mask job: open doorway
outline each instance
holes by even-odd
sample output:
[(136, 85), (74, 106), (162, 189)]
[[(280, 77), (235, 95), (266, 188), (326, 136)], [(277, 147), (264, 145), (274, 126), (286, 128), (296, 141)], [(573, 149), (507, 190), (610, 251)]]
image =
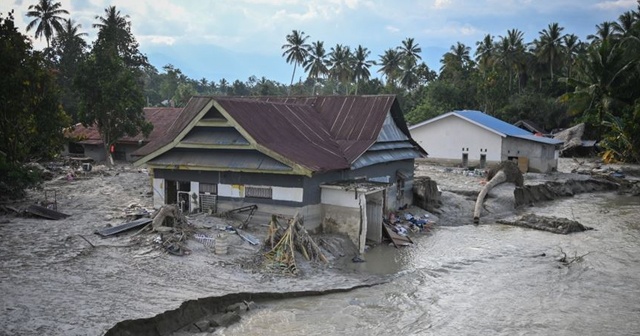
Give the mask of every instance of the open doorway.
[(384, 208), (384, 193), (381, 189), (380, 191), (366, 195), (366, 240), (372, 241), (378, 243), (382, 241), (383, 210)]
[(468, 167), (468, 153), (463, 153), (462, 156), (462, 167)]
[(480, 157), (480, 168), (482, 169), (486, 167), (486, 154), (481, 154)]
[(165, 204), (177, 204), (177, 183), (176, 181), (166, 180), (165, 183)]

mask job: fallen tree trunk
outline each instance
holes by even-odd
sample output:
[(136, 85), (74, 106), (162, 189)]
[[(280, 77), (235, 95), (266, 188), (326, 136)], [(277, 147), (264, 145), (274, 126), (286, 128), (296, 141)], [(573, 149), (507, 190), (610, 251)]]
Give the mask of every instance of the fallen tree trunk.
[(487, 178), (488, 182), (483, 188), (477, 198), (474, 209), (473, 220), (474, 224), (478, 224), (480, 217), (484, 200), (488, 192), (496, 186), (502, 183), (508, 182), (513, 183), (517, 186), (522, 187), (523, 185), (523, 176), (518, 167), (517, 164), (511, 161), (504, 161), (493, 169), (489, 171)]

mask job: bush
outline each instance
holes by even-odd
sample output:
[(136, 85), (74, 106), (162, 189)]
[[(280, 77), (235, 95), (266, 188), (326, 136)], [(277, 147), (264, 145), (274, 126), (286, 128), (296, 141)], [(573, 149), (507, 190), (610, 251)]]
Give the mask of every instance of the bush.
[(42, 182), (42, 172), (33, 167), (27, 167), (21, 164), (7, 162), (4, 156), (0, 155), (0, 192), (1, 198), (10, 199), (18, 199), (25, 196), (25, 191), (29, 188), (37, 186)]

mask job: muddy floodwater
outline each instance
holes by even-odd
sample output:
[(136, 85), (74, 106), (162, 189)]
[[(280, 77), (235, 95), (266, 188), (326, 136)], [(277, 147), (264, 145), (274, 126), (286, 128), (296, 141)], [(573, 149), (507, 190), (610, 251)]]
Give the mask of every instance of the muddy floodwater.
[[(241, 322), (226, 329), (218, 331), (216, 335), (447, 335), (640, 335), (640, 201), (638, 197), (625, 197), (610, 193), (579, 195), (532, 208), (524, 208), (525, 212), (574, 219), (595, 230), (565, 235), (490, 223), (477, 226), (437, 227), (431, 235), (417, 238), (416, 246), (396, 250), (392, 247), (378, 246), (366, 254), (367, 262), (351, 266), (363, 271), (385, 274), (398, 274), (394, 280), (386, 284), (344, 293), (263, 303), (243, 317)], [(566, 254), (567, 264), (557, 261)]]

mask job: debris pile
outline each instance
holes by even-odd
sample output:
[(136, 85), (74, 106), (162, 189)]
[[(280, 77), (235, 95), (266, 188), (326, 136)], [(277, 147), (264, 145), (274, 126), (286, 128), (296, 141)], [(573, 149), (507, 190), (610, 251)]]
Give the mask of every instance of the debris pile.
[[(151, 215), (151, 222), (138, 232), (142, 232), (146, 230), (150, 227), (152, 232), (160, 233), (151, 242), (170, 254), (182, 256), (191, 254), (191, 250), (187, 248), (187, 240), (193, 237), (196, 231), (195, 227), (190, 224), (184, 214), (180, 211), (176, 205), (165, 205)], [(134, 242), (142, 243), (147, 240), (137, 235), (131, 238)]]
[(320, 248), (301, 224), (297, 214), (289, 221), (286, 227), (280, 224), (277, 219), (277, 216), (273, 215), (269, 225), (269, 229), (267, 237), (265, 241), (265, 248), (271, 249), (265, 255), (265, 264), (268, 269), (278, 270), (295, 275), (298, 274), (295, 258), (295, 252), (298, 251), (304, 256), (306, 260), (320, 261), (327, 263), (328, 261)]
[(514, 221), (498, 220), (497, 223), (518, 226), (551, 232), (559, 234), (566, 234), (574, 232), (580, 232), (593, 229), (593, 228), (585, 226), (576, 221), (564, 218), (561, 218), (553, 216), (540, 216), (533, 214), (526, 214)]

